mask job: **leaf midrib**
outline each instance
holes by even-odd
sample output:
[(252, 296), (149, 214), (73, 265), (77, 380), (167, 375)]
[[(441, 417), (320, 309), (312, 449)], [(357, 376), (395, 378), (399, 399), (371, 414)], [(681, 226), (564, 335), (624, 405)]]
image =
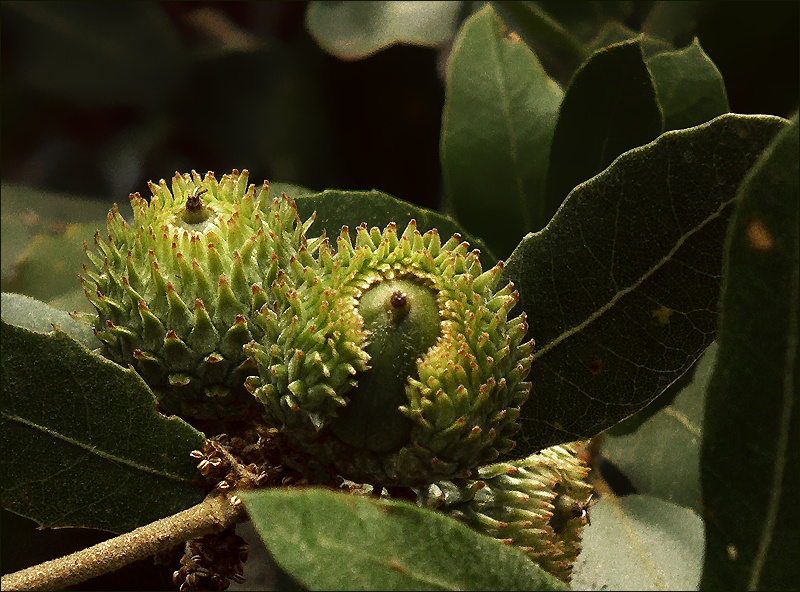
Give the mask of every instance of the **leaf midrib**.
[[(676, 242), (674, 246), (665, 256), (660, 259), (637, 280), (627, 287), (619, 291), (604, 305), (589, 315), (580, 323), (564, 331), (543, 346), (534, 351), (533, 357), (534, 361), (540, 358), (563, 341), (582, 331), (589, 325), (600, 318), (615, 306), (619, 300), (636, 289), (673, 258), (687, 240), (697, 232), (704, 228), (707, 224), (720, 217), (725, 209), (733, 204), (735, 196), (721, 203), (718, 209), (701, 221), (693, 228), (680, 237)], [(547, 228), (540, 232), (547, 233)], [(542, 236), (536, 238), (542, 239)]]
[(16, 422), (30, 428), (35, 429), (50, 436), (87, 451), (103, 459), (108, 461), (125, 465), (135, 470), (144, 472), (183, 483), (188, 483), (191, 481), (185, 477), (144, 465), (132, 460), (109, 453), (89, 444), (77, 440), (50, 428), (37, 423), (17, 415), (2, 411), (0, 413), (4, 419)]

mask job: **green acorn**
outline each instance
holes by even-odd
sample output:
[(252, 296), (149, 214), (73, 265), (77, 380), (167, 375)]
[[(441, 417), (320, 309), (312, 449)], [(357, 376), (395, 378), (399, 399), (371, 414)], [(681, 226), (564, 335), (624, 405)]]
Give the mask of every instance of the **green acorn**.
[(483, 533), (523, 549), (530, 558), (551, 574), (568, 583), (571, 578), (573, 565), (580, 551), (583, 527), (589, 522), (587, 503), (592, 488), (584, 481), (590, 470), (580, 457), (581, 442), (551, 447), (524, 459), (480, 467), (476, 480), (443, 481), (418, 490), (418, 504), (445, 512)]
[(512, 449), (521, 407), (531, 387), (525, 380), (530, 367), (533, 341), (521, 343), (527, 329), (524, 315), (508, 320), (507, 315), (518, 299), (510, 284), (495, 292), (503, 264), (483, 272), (478, 256), (457, 234), (442, 245), (436, 230), (421, 234), (412, 220), (400, 235), (392, 222), (384, 231), (360, 225), (353, 244), (347, 226), (342, 229), (335, 252), (324, 239), (316, 255), (302, 246), (273, 284), (276, 302), (255, 315), (264, 336), (244, 348), (258, 365), (258, 377), (249, 378), (246, 385), (264, 405), (268, 421), (285, 432), (289, 440), (349, 480), (384, 485), (417, 485), (469, 474), (477, 467)]
[(130, 196), (135, 221), (129, 225), (114, 206), (108, 216), (107, 239), (95, 233), (95, 253), (86, 248), (94, 269), (85, 266), (81, 280), (87, 296), (97, 310), (96, 334), (103, 344), (102, 353), (119, 364), (132, 364), (153, 389), (163, 410), (187, 418), (201, 419), (237, 416), (257, 403), (242, 386), (245, 378), (255, 372), (254, 364), (243, 354), (242, 345), (264, 336), (261, 327), (253, 321), (255, 312), (270, 300), (270, 285), (295, 252), (306, 245), (304, 233), (309, 224), (300, 224), (295, 206), (289, 199), (270, 199), (266, 181), (257, 195), (255, 185), (248, 185), (248, 171), (235, 171), (218, 181), (210, 171), (203, 179), (196, 173), (174, 175), (171, 192), (165, 181), (149, 185), (153, 195), (149, 202), (136, 193)]

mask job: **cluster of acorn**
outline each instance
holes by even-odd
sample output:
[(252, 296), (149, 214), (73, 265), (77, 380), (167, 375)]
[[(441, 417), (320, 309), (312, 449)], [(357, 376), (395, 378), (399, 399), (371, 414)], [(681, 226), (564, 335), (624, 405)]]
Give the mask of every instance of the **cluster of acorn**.
[[(479, 471), (513, 449), (521, 406), (528, 397), (533, 341), (523, 341), (528, 328), (524, 315), (508, 318), (518, 298), (511, 285), (500, 286), (502, 263), (483, 271), (478, 253), (457, 235), (443, 242), (435, 229), (421, 234), (413, 220), (401, 231), (393, 223), (382, 230), (359, 225), (353, 237), (346, 226), (333, 242), (328, 236), (307, 236), (314, 218), (302, 222), (293, 199), (270, 197), (268, 184), (248, 185), (248, 171), (234, 172), (217, 180), (213, 174), (176, 174), (169, 189), (165, 181), (151, 185), (152, 199), (131, 195), (134, 218), (130, 225), (114, 207), (108, 217), (107, 236), (95, 235), (95, 251), (85, 248), (92, 264), (80, 276), (87, 296), (98, 312), (95, 328), (104, 356), (135, 368), (153, 389), (161, 410), (194, 422), (254, 418), (288, 445), (254, 461), (227, 462), (232, 442), (211, 442), (209, 450), (198, 451), (201, 472), (218, 479), (218, 486), (278, 484), (274, 467), (293, 457), (308, 461), (346, 481), (423, 491), (437, 483), (463, 484), (468, 492), (477, 478), (501, 500), (499, 480), (489, 484)], [(299, 468), (291, 479), (303, 479), (309, 471)]]

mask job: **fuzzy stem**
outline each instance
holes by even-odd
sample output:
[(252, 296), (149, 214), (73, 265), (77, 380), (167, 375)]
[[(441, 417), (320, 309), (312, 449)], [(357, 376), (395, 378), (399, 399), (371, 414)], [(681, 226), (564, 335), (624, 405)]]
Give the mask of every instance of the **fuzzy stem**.
[(6, 575), (2, 576), (2, 590), (54, 590), (61, 589), (118, 569), (128, 564), (155, 554), (192, 539), (220, 531), (245, 518), (244, 506), (239, 501), (236, 506), (231, 502), (232, 492), (225, 495), (212, 493), (201, 503), (176, 514), (159, 520), (75, 553)]

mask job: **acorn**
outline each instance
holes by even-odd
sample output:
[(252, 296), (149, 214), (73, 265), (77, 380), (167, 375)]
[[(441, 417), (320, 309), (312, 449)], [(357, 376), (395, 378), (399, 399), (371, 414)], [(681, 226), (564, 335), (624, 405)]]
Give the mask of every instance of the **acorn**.
[(105, 356), (123, 365), (132, 364), (154, 391), (163, 411), (191, 419), (236, 417), (258, 404), (243, 386), (245, 378), (255, 372), (255, 367), (242, 350), (244, 344), (264, 336), (260, 325), (254, 322), (254, 314), (271, 299), (270, 285), (295, 252), (308, 246), (304, 234), (311, 221), (301, 224), (294, 203), (288, 199), (269, 199), (269, 184), (265, 182), (257, 195), (255, 185), (248, 185), (248, 172), (235, 170), (218, 181), (211, 171), (202, 178), (196, 172), (174, 175), (171, 192), (164, 180), (149, 184), (152, 195), (149, 202), (137, 193), (130, 196), (134, 217), (129, 225), (114, 205), (107, 219), (107, 238), (95, 233), (95, 253), (84, 245), (92, 267), (84, 265), (81, 279), (86, 295), (98, 312), (95, 330)]
[(413, 219), (401, 234), (393, 222), (383, 230), (359, 226), (352, 241), (348, 227), (343, 227), (334, 250), (324, 238), (315, 253), (301, 246), (272, 284), (275, 302), (258, 311), (255, 318), (262, 335), (244, 348), (258, 367), (258, 375), (247, 379), (247, 387), (264, 405), (267, 422), (284, 432), (290, 442), (347, 480), (389, 486), (412, 486), (472, 474), (476, 467), (512, 450), (522, 403), (527, 399), (531, 384), (525, 381), (530, 368), (534, 341), (522, 342), (527, 330), (525, 315), (507, 319), (519, 296), (510, 283), (496, 290), (503, 269), (502, 262), (483, 272), (478, 253), (456, 234), (443, 244), (436, 229), (420, 234)]
[(580, 551), (583, 529), (590, 522), (588, 505), (591, 497), (591, 486), (585, 482), (589, 470), (580, 453), (583, 443), (578, 442), (551, 447), (523, 459), (480, 467), (476, 479), (456, 481), (442, 481), (418, 490), (418, 505), (439, 510), (467, 524), (478, 531), (524, 550), (530, 559), (539, 564), (542, 568), (563, 581), (569, 583), (574, 563)]

